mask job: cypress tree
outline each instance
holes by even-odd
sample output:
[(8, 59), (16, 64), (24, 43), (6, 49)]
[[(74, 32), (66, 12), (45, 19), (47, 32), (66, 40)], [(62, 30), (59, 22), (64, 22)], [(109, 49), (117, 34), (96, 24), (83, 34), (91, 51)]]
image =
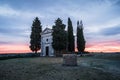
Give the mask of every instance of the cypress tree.
[(41, 37), (40, 33), (42, 32), (42, 28), (41, 23), (38, 17), (36, 17), (33, 22), (32, 25), (31, 29), (30, 42), (30, 46), (29, 46), (32, 51), (36, 53), (37, 53), (38, 49), (39, 51), (41, 47)]
[(79, 52), (84, 52), (85, 46), (85, 41), (83, 31), (83, 25), (81, 20), (80, 25), (78, 20), (77, 25), (77, 48)]
[(67, 40), (67, 32), (65, 30), (65, 24), (63, 24), (61, 19), (59, 17), (55, 22), (55, 26), (54, 24), (52, 28), (53, 30), (53, 34), (52, 32), (53, 40), (52, 45), (55, 51), (61, 52), (62, 51), (66, 50)]
[(70, 18), (68, 18), (68, 30), (67, 35), (68, 33), (68, 39), (67, 37), (68, 41), (68, 44), (67, 42), (68, 46), (66, 47), (68, 47), (68, 51), (71, 52), (75, 51), (74, 50), (74, 40), (73, 29), (72, 22)]

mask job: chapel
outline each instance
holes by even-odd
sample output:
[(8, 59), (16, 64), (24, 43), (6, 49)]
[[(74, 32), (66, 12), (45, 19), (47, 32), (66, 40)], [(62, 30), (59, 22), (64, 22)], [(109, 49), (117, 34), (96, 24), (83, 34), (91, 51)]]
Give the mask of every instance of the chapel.
[(52, 37), (52, 31), (53, 33), (52, 29), (48, 28), (46, 28), (42, 31), (41, 36), (41, 56), (54, 56), (55, 54), (54, 55), (54, 50), (52, 46), (52, 40), (53, 42)]

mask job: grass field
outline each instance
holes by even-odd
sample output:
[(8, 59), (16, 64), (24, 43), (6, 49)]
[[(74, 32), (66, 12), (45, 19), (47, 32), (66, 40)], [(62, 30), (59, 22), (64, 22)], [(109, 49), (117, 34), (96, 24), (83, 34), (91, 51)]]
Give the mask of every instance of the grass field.
[(20, 58), (4, 60), (0, 60), (0, 80), (120, 80), (120, 59), (113, 60), (108, 58), (105, 59), (101, 58), (96, 58), (91, 56), (89, 57), (78, 57), (78, 66), (74, 67), (62, 66), (62, 57), (46, 57), (28, 58)]

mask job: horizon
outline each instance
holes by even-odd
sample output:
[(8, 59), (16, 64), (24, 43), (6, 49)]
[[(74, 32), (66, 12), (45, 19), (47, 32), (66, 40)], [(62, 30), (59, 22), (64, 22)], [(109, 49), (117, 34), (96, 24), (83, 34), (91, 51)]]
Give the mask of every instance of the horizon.
[[(120, 0), (68, 0), (57, 0), (59, 1), (51, 0), (25, 0), (19, 0), (21, 1), (15, 0), (3, 0), (5, 1), (0, 1), (0, 54), (5, 53), (23, 53), (32, 52), (29, 48), (30, 36), (32, 23), (36, 16), (37, 17), (38, 17), (41, 22), (42, 26), (42, 30), (43, 30), (47, 27), (51, 29), (54, 24), (55, 21), (58, 17), (62, 19), (67, 29), (67, 20), (69, 16), (71, 18), (74, 32), (75, 35), (76, 33), (77, 21), (82, 19), (84, 31), (84, 35), (86, 42), (86, 46), (85, 51), (92, 52), (120, 52), (120, 13)], [(77, 51), (76, 46), (75, 49)]]

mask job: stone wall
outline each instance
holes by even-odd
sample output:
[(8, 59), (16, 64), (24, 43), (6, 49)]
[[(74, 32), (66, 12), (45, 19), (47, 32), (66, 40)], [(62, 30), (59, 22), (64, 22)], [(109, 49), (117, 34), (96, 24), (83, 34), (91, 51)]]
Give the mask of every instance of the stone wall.
[(63, 66), (77, 66), (77, 55), (75, 54), (63, 54)]

